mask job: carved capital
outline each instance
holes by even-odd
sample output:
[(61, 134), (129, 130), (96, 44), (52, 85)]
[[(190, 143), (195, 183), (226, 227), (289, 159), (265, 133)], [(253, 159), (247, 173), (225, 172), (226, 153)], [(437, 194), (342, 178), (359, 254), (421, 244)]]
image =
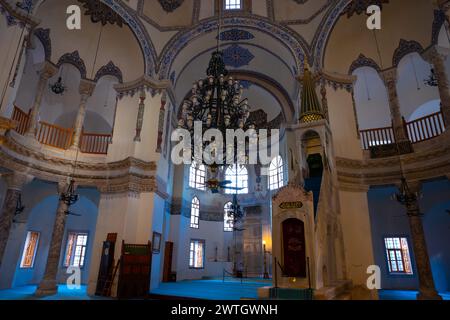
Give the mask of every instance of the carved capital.
[[(68, 177), (66, 180), (62, 180), (58, 181), (57, 186), (57, 190), (58, 194), (61, 194), (66, 192), (69, 187), (70, 183), (70, 179)], [(77, 184), (75, 182), (74, 186), (74, 190), (78, 189), (77, 188)]]
[(79, 92), (82, 96), (89, 97), (91, 96), (95, 88), (96, 84), (96, 83), (90, 80), (82, 79), (81, 79), (79, 87)]
[(394, 67), (380, 72), (380, 74), (387, 86), (390, 86), (392, 84), (396, 84), (397, 80), (397, 68)]
[(422, 58), (431, 64), (435, 65), (439, 63), (444, 63), (444, 62), (446, 58), (450, 53), (450, 49), (436, 45), (431, 47), (422, 53)]
[(34, 177), (30, 175), (17, 172), (12, 172), (14, 173), (8, 173), (3, 176), (7, 185), (8, 190), (9, 189), (21, 191), (25, 185), (31, 182), (34, 178)]
[(58, 68), (51, 62), (47, 60), (46, 60), (43, 67), (40, 71), (39, 73), (41, 78), (42, 79), (46, 81), (52, 77), (58, 72)]

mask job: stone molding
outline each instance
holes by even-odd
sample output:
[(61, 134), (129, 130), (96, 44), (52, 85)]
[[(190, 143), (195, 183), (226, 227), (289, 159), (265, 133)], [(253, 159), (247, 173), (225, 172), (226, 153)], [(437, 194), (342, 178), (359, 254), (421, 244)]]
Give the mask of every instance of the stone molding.
[(126, 83), (120, 84), (115, 85), (114, 87), (120, 99), (124, 96), (133, 96), (137, 93), (139, 93), (143, 90), (151, 92), (152, 96), (158, 93), (165, 91), (169, 91), (169, 95), (172, 87), (170, 80), (156, 80), (147, 75), (145, 75), (137, 79)]
[(27, 25), (32, 29), (33, 29), (41, 23), (40, 19), (37, 18), (31, 14), (26, 14), (28, 13), (24, 10), (16, 6), (17, 1), (7, 0), (0, 0), (0, 7), (1, 7), (5, 10), (13, 17), (18, 20), (23, 24)]
[(93, 93), (96, 86), (96, 82), (89, 80), (85, 79), (81, 79), (80, 82), (79, 87), (79, 91), (80, 95), (90, 97)]
[[(450, 146), (448, 142), (450, 135), (447, 133), (434, 139), (436, 141), (428, 141), (417, 144), (414, 153), (386, 158), (380, 159), (372, 159), (356, 160), (337, 157), (336, 161), (339, 189), (352, 190), (357, 191), (367, 189), (371, 186), (392, 185), (396, 185), (400, 182), (401, 175), (400, 160), (402, 163), (403, 173), (409, 182), (413, 183), (435, 178), (449, 176), (450, 168)], [(420, 148), (426, 146), (427, 143), (429, 148)]]
[(26, 174), (25, 174), (18, 172), (11, 172), (13, 173), (8, 173), (3, 175), (2, 177), (3, 177), (7, 185), (7, 189), (21, 191), (25, 185), (31, 182), (34, 178), (33, 176)]
[(7, 137), (4, 145), (0, 147), (0, 166), (12, 171), (23, 172), (45, 181), (55, 182), (66, 181), (69, 175), (75, 179), (78, 186), (95, 187), (102, 192), (107, 193), (134, 192), (138, 193), (145, 192), (155, 192), (157, 188), (155, 175), (157, 167), (156, 162), (147, 162), (131, 157), (119, 161), (107, 163), (97, 162), (90, 163), (79, 161), (76, 165), (76, 170), (74, 170), (74, 161), (55, 157), (51, 157), (41, 152), (29, 149), (17, 143), (11, 137)]

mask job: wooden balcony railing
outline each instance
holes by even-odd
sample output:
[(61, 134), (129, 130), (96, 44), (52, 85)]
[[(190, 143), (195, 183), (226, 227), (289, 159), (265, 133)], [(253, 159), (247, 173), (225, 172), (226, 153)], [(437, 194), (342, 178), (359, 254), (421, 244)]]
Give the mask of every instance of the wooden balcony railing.
[(30, 118), (30, 114), (31, 110), (27, 113), (22, 110), (16, 106), (14, 106), (12, 117), (12, 120), (16, 121), (18, 124), (15, 130), (20, 134), (23, 135), (25, 134), (29, 126)]
[[(73, 140), (74, 130), (71, 128), (65, 128), (40, 121), (38, 125), (38, 129), (36, 134), (36, 138), (40, 143), (57, 148), (65, 150), (69, 148)], [(107, 154), (109, 145), (111, 143), (112, 135), (110, 134), (101, 134), (85, 133), (83, 132), (80, 139), (80, 150), (82, 153), (97, 154)], [(12, 120), (17, 121), (18, 125), (15, 130), (23, 136), (26, 132), (30, 123), (30, 115), (31, 109), (28, 114), (18, 107), (14, 105)]]
[(46, 145), (61, 149), (68, 149), (72, 143), (73, 133), (73, 128), (65, 128), (54, 125), (41, 121), (39, 124), (36, 137), (39, 142)]
[(375, 128), (376, 129), (361, 130), (360, 132), (362, 145), (364, 150), (368, 150), (370, 147), (390, 144), (395, 142), (395, 138), (394, 133), (392, 126), (391, 127)]
[(99, 134), (85, 133), (83, 132), (81, 136), (80, 143), (80, 150), (82, 153), (97, 154), (107, 154), (109, 145), (112, 138), (112, 134)]
[[(408, 138), (413, 144), (416, 143), (432, 139), (442, 134), (445, 130), (445, 124), (442, 112), (440, 111), (410, 122), (404, 120), (404, 129)], [(370, 147), (390, 144), (395, 142), (395, 138), (392, 125), (391, 127), (380, 128), (364, 130), (360, 131), (363, 149), (368, 150)]]
[(442, 134), (445, 130), (445, 125), (443, 117), (442, 112), (438, 112), (407, 123), (405, 121), (405, 128), (408, 135), (409, 140), (413, 143), (424, 141), (434, 138)]

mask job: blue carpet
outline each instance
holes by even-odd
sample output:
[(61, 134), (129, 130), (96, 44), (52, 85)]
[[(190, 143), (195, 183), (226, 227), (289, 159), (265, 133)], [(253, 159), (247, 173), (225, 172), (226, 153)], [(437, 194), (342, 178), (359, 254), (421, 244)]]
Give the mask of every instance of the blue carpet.
[(101, 300), (106, 298), (98, 297), (91, 297), (87, 295), (87, 287), (82, 285), (80, 289), (75, 289), (71, 290), (65, 285), (58, 285), (58, 293), (55, 295), (44, 297), (37, 298), (34, 294), (37, 286), (28, 286), (18, 287), (10, 289), (0, 290), (0, 300), (91, 300), (95, 299)]
[(188, 280), (175, 283), (161, 283), (159, 287), (151, 291), (151, 294), (180, 297), (215, 300), (225, 300), (254, 299), (258, 297), (257, 292), (258, 288), (271, 285), (271, 281), (266, 281), (258, 280), (250, 281), (246, 280), (241, 285), (240, 281), (232, 280), (227, 280), (224, 282), (221, 280)]
[[(242, 285), (240, 281), (228, 280), (225, 283), (220, 280), (195, 280), (191, 281), (183, 281), (175, 283), (161, 283), (160, 287), (150, 293), (161, 295), (216, 300), (236, 300), (244, 298), (257, 299), (257, 290), (259, 287), (270, 286), (270, 282), (260, 280), (250, 281), (245, 281)], [(40, 298), (33, 296), (37, 286), (26, 286), (10, 289), (0, 290), (0, 300), (104, 300), (108, 298), (87, 296), (87, 287), (82, 285), (80, 289), (70, 290), (64, 285), (59, 285), (58, 294), (51, 296)], [(392, 290), (379, 290), (379, 300), (415, 300), (417, 291)], [(450, 300), (450, 292), (440, 293), (444, 300)]]
[[(417, 291), (395, 290), (379, 290), (379, 299), (382, 300), (416, 300)], [(446, 292), (448, 293), (440, 293), (440, 294), (444, 300), (450, 300), (450, 293)]]

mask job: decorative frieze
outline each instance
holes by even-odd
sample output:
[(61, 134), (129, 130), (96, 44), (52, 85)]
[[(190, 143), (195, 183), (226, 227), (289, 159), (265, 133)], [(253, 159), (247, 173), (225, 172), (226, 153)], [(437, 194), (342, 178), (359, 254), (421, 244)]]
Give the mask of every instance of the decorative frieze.
[(138, 93), (142, 93), (142, 91), (149, 92), (153, 98), (156, 94), (160, 94), (164, 91), (167, 91), (167, 94), (172, 95), (171, 90), (171, 85), (170, 80), (161, 80), (159, 81), (145, 75), (137, 79), (127, 83), (119, 84), (114, 87), (117, 92), (119, 99), (123, 98), (125, 96), (130, 96), (132, 97)]
[(164, 92), (161, 98), (161, 103), (159, 112), (158, 127), (157, 145), (156, 150), (157, 153), (161, 153), (162, 149), (161, 148), (163, 140), (164, 128), (165, 113), (166, 109), (166, 104), (167, 98), (165, 93)]
[(174, 12), (175, 10), (181, 6), (184, 1), (185, 0), (158, 0), (160, 4), (164, 11), (165, 11), (168, 13)]
[(60, 57), (60, 58), (57, 64), (57, 67), (60, 68), (62, 64), (70, 64), (77, 68), (80, 72), (81, 78), (86, 79), (87, 74), (86, 67), (84, 62), (80, 57), (79, 53), (77, 50), (71, 53), (67, 53)]
[(398, 47), (395, 51), (393, 57), (392, 65), (396, 67), (398, 66), (402, 58), (411, 53), (416, 52), (420, 55), (424, 50), (421, 44), (414, 40), (408, 41), (400, 38), (400, 42)]
[[(106, 163), (94, 163), (84, 162), (80, 160), (76, 163), (76, 173), (72, 176), (80, 186), (95, 187), (103, 192), (112, 193), (119, 193), (131, 191), (136, 193), (147, 192), (154, 192), (156, 189), (156, 183), (155, 178), (157, 166), (155, 162), (147, 162), (131, 157), (121, 161)], [(73, 161), (47, 155), (39, 151), (34, 151), (19, 144), (12, 139), (12, 137), (8, 137), (5, 142), (4, 146), (0, 147), (0, 166), (7, 169), (19, 172), (26, 172), (41, 180), (57, 182), (62, 179), (66, 179), (75, 164)]]
[(94, 81), (98, 82), (97, 81), (104, 76), (109, 75), (115, 77), (116, 77), (119, 82), (119, 83), (123, 83), (123, 78), (122, 71), (111, 61), (109, 61), (109, 63), (98, 70), (95, 76)]
[(109, 23), (113, 25), (117, 24), (119, 27), (123, 27), (123, 21), (121, 16), (115, 12), (112, 8), (97, 0), (77, 0), (83, 4), (83, 6), (86, 10), (85, 15), (90, 16), (93, 23), (97, 23), (99, 22), (103, 25)]
[(50, 34), (50, 29), (48, 28), (44, 29), (42, 28), (38, 28), (33, 31), (33, 35), (38, 39), (39, 39), (43, 46), (46, 60), (51, 61), (52, 50)]

